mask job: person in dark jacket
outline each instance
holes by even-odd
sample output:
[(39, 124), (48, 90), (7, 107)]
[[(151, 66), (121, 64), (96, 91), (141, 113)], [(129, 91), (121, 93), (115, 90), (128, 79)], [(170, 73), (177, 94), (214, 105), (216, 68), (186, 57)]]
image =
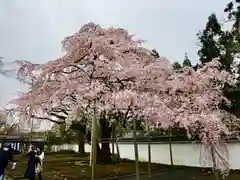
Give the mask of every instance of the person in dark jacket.
[(35, 167), (36, 162), (35, 158), (36, 154), (34, 146), (30, 145), (28, 152), (28, 163), (27, 168), (25, 174), (25, 178), (29, 179), (30, 180), (35, 180), (35, 174), (36, 176)]
[(4, 180), (5, 170), (8, 164), (8, 161), (11, 161), (13, 164), (12, 169), (15, 169), (16, 167), (16, 162), (14, 160), (14, 154), (13, 149), (12, 149), (10, 144), (4, 144), (0, 150), (0, 180)]

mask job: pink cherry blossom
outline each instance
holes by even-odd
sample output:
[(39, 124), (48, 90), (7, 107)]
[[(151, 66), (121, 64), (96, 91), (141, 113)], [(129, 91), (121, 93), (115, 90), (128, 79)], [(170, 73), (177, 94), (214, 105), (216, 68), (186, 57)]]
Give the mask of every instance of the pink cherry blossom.
[[(37, 65), (24, 61), (16, 61), (20, 66), (18, 73), (18, 77), (30, 77), (35, 79), (33, 90), (23, 94), (22, 96), (11, 102), (17, 104), (17, 111), (24, 112), (31, 107), (31, 111), (46, 113), (54, 107), (61, 105), (68, 105), (72, 111), (71, 115), (79, 115), (90, 104), (94, 102), (99, 112), (116, 108), (124, 111), (130, 107), (133, 113), (143, 116), (157, 126), (166, 129), (170, 126), (174, 126), (176, 123), (185, 128), (190, 136), (192, 132), (198, 132), (204, 144), (213, 144), (220, 142), (222, 131), (226, 134), (230, 132), (222, 120), (227, 113), (219, 109), (219, 104), (223, 101), (229, 103), (223, 95), (222, 90), (225, 83), (234, 85), (234, 79), (231, 75), (224, 71), (219, 70), (220, 65), (216, 59), (196, 71), (192, 68), (186, 67), (178, 71), (173, 70), (171, 63), (165, 58), (152, 56), (151, 51), (140, 46), (141, 40), (133, 40), (133, 36), (128, 34), (126, 30), (118, 28), (102, 28), (94, 23), (90, 23), (83, 26), (78, 32), (71, 36), (65, 38), (62, 43), (66, 54), (56, 60), (50, 61), (44, 64)], [(218, 168), (223, 170), (222, 165), (219, 160)]]

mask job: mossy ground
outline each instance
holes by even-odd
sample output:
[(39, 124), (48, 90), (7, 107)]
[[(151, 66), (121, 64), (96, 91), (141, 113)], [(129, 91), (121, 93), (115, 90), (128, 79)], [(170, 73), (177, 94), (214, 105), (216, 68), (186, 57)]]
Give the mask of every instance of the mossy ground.
[[(91, 170), (89, 166), (89, 156), (82, 156), (76, 153), (70, 153), (63, 152), (59, 153), (45, 154), (43, 179), (46, 180), (87, 180), (91, 179)], [(211, 170), (207, 169), (178, 166), (170, 167), (166, 165), (158, 164), (151, 164), (152, 170), (163, 170), (163, 172), (158, 174), (158, 176), (152, 179), (173, 180), (216, 180)], [(126, 160), (122, 160), (111, 164), (101, 165), (97, 165), (96, 172), (95, 180), (102, 179), (112, 178), (116, 177), (135, 173), (135, 165), (134, 161)], [(27, 157), (23, 155), (16, 155), (15, 158), (17, 161), (17, 169), (13, 170), (8, 169), (7, 174), (15, 179), (22, 179), (27, 165)], [(240, 180), (240, 171), (231, 171), (230, 176), (226, 177), (225, 180)], [(144, 162), (139, 164), (140, 172), (148, 172), (148, 163)], [(147, 176), (142, 176), (141, 180), (149, 179)], [(126, 180), (135, 180), (135, 177), (129, 178)], [(8, 167), (11, 167), (10, 163)]]
[[(81, 179), (82, 180), (86, 179), (86, 180), (91, 178), (91, 169), (89, 166), (89, 156), (82, 156), (76, 153), (53, 153), (51, 154), (46, 154), (44, 161), (44, 171), (43, 173), (44, 179), (51, 180), (55, 179), (56, 180), (66, 179), (73, 180)], [(103, 165), (97, 164), (96, 169), (96, 179), (100, 179), (111, 178), (118, 176), (124, 175), (131, 174), (135, 173), (135, 165), (134, 161), (126, 160), (122, 160), (111, 163)], [(27, 165), (27, 157), (22, 155), (16, 155), (15, 158), (17, 162), (17, 169), (13, 170), (8, 169), (8, 173), (10, 177), (14, 177), (17, 179), (22, 179)], [(140, 163), (140, 172), (148, 172), (148, 163)], [(162, 165), (158, 164), (151, 164), (152, 169), (156, 170), (162, 169), (166, 169), (167, 166)], [(11, 166), (9, 163), (9, 167)]]

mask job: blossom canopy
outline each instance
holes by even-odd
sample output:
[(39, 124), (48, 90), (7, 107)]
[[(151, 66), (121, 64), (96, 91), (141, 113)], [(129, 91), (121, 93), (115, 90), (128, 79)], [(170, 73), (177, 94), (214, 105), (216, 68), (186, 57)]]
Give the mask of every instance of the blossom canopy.
[(234, 84), (234, 78), (225, 71), (219, 69), (220, 65), (216, 59), (195, 71), (192, 67), (185, 67), (179, 70), (174, 70), (170, 62), (165, 58), (156, 55), (156, 51), (151, 51), (141, 46), (142, 40), (137, 40), (125, 30), (120, 28), (103, 28), (93, 23), (89, 23), (82, 26), (79, 31), (71, 36), (65, 38), (62, 43), (65, 55), (55, 60), (42, 64), (38, 65), (25, 61), (17, 61), (20, 66), (18, 73), (18, 77), (34, 77), (34, 86), (32, 90), (24, 94), (11, 102), (17, 104), (17, 111), (24, 112), (30, 111), (37, 113), (46, 113), (54, 107), (59, 106), (68, 106), (70, 111), (74, 114), (87, 107), (90, 103), (94, 102), (99, 111), (117, 109), (124, 111), (131, 107), (132, 112), (149, 120), (153, 123), (164, 128), (178, 124), (186, 128), (190, 135), (193, 132), (197, 132), (203, 140), (217, 141), (222, 132), (228, 133), (228, 129), (222, 120), (228, 114), (218, 107), (223, 101), (228, 102), (224, 96), (222, 90), (225, 84)]

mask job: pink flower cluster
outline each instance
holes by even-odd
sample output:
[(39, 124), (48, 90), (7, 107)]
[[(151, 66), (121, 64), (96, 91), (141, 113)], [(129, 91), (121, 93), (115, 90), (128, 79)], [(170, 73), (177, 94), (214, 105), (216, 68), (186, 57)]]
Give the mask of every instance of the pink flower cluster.
[(222, 89), (225, 84), (234, 84), (234, 79), (231, 75), (224, 71), (219, 70), (220, 63), (215, 59), (196, 71), (192, 68), (186, 67), (178, 71), (173, 70), (171, 63), (166, 59), (161, 57), (157, 58), (152, 55), (151, 51), (140, 46), (143, 41), (139, 40), (133, 40), (133, 36), (128, 34), (126, 30), (118, 28), (102, 28), (94, 23), (90, 23), (85, 25), (75, 34), (64, 39), (62, 43), (66, 54), (58, 59), (41, 65), (35, 65), (29, 62), (24, 61), (18, 62), (20, 66), (19, 76), (33, 76), (33, 71), (41, 72), (33, 77), (36, 78), (33, 89), (12, 102), (17, 104), (17, 110), (23, 112), (31, 106), (31, 110), (36, 113), (48, 111), (53, 107), (61, 105), (68, 105), (73, 112), (79, 112), (75, 109), (84, 108), (94, 101), (98, 111), (115, 109), (124, 110), (131, 108), (132, 112), (144, 117), (162, 128), (167, 128), (177, 123), (186, 128), (189, 133), (197, 132), (204, 142), (215, 142), (219, 141), (221, 132), (228, 133), (228, 129), (222, 121), (226, 113), (218, 107), (222, 101), (228, 102), (222, 93)]

